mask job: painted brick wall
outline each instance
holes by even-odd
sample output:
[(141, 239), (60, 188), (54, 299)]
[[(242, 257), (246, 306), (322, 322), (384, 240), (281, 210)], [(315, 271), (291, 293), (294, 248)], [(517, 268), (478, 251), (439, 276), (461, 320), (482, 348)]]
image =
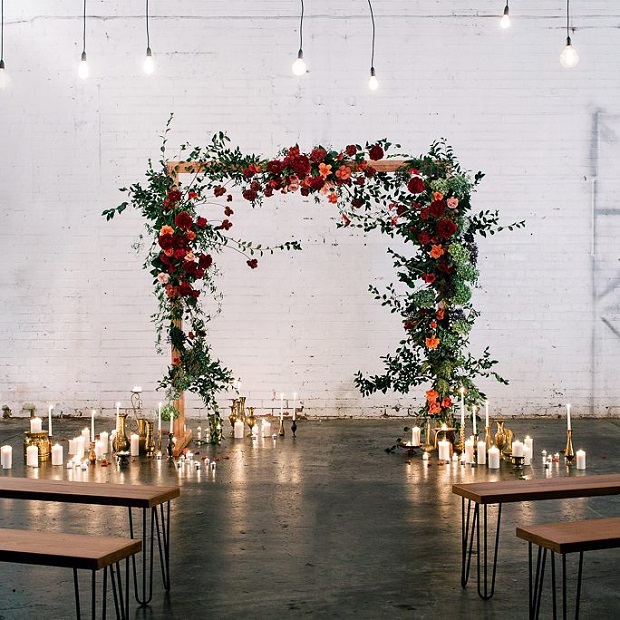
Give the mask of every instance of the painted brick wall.
[[(18, 413), (26, 401), (43, 408), (51, 401), (67, 412), (127, 402), (131, 385), (142, 384), (145, 404), (152, 408), (161, 397), (153, 391), (167, 361), (155, 353), (150, 315), (154, 308), (149, 281), (132, 246), (142, 231), (139, 218), (130, 212), (107, 224), (99, 214), (122, 199), (116, 188), (142, 178), (148, 157), (159, 158), (160, 135), (171, 112), (175, 113), (169, 153), (173, 158), (182, 142), (205, 143), (212, 133), (224, 129), (243, 150), (268, 154), (296, 142), (306, 149), (319, 142), (338, 146), (387, 136), (414, 155), (425, 151), (432, 140), (445, 136), (466, 168), (487, 172), (475, 202), (480, 209), (500, 207), (505, 223), (526, 218), (528, 229), (495, 237), (480, 243), (481, 285), (475, 296), (482, 314), (472, 338), (474, 352), (488, 344), (511, 385), (486, 384), (493, 411), (506, 415), (559, 413), (562, 403), (572, 401), (576, 415), (617, 415), (620, 388), (614, 379), (620, 358), (620, 321), (618, 307), (617, 197), (619, 188), (620, 84), (617, 62), (620, 16), (618, 2), (598, 0), (575, 6), (573, 43), (582, 56), (578, 68), (569, 72), (557, 62), (565, 39), (562, 1), (524, 0), (513, 7), (513, 28), (503, 32), (497, 25), (503, 2), (374, 0), (377, 23), (376, 69), (382, 87), (372, 94), (367, 88), (371, 29), (366, 3), (307, 0), (304, 51), (311, 73), (298, 80), (289, 71), (298, 47), (298, 2), (260, 0), (151, 2), (151, 44), (157, 65), (156, 75), (145, 77), (140, 70), (145, 46), (143, 1), (88, 2), (87, 50), (92, 77), (84, 84), (75, 77), (81, 48), (80, 2), (5, 3), (5, 62), (14, 79), (11, 90), (0, 93), (0, 240), (4, 262), (0, 274), (0, 402)], [(355, 370), (379, 371), (379, 356), (391, 350), (401, 336), (401, 325), (368, 295), (367, 284), (388, 284), (393, 274), (381, 237), (336, 229), (334, 211), (296, 198), (272, 202), (257, 213), (238, 203), (234, 232), (267, 241), (300, 238), (304, 252), (262, 260), (259, 270), (250, 270), (233, 255), (222, 255), (223, 314), (212, 324), (215, 350), (241, 379), (250, 402), (271, 407), (273, 394), (298, 392), (309, 415), (358, 415), (405, 414), (417, 397), (386, 394), (362, 400), (351, 381)], [(199, 401), (189, 398), (190, 414), (198, 415)]]

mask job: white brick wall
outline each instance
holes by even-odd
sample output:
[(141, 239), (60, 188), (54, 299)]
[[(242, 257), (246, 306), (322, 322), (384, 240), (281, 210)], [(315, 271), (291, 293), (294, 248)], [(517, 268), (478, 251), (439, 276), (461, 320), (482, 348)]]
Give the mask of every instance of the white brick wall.
[[(111, 408), (116, 400), (127, 401), (130, 386), (142, 383), (145, 403), (153, 407), (160, 398), (153, 389), (167, 361), (155, 355), (150, 315), (154, 306), (149, 280), (131, 246), (142, 229), (139, 217), (129, 213), (108, 224), (98, 214), (122, 199), (116, 188), (142, 177), (148, 157), (159, 157), (160, 135), (170, 111), (175, 113), (170, 156), (181, 142), (204, 143), (213, 132), (224, 129), (245, 150), (270, 154), (297, 141), (306, 149), (319, 142), (339, 146), (386, 136), (414, 155), (425, 151), (433, 138), (446, 137), (466, 167), (488, 174), (475, 198), (477, 208), (501, 208), (505, 222), (527, 218), (528, 229), (481, 242), (481, 288), (475, 296), (482, 313), (472, 341), (477, 352), (488, 342), (511, 386), (487, 384), (493, 410), (508, 414), (550, 414), (570, 400), (577, 415), (617, 415), (619, 390), (614, 380), (620, 355), (617, 284), (617, 215), (598, 216), (595, 265), (592, 259), (592, 187), (598, 169), (598, 207), (617, 209), (620, 80), (617, 61), (620, 9), (612, 0), (575, 3), (573, 42), (582, 59), (575, 71), (564, 70), (557, 61), (565, 40), (563, 1), (523, 0), (513, 5), (513, 28), (505, 33), (497, 27), (504, 2), (473, 1), (374, 0), (377, 23), (376, 69), (382, 88), (373, 94), (367, 90), (371, 30), (366, 3), (307, 0), (304, 51), (311, 72), (299, 81), (289, 70), (297, 50), (298, 2), (264, 0), (151, 2), (151, 43), (158, 70), (150, 79), (140, 74), (144, 47), (143, 1), (89, 1), (87, 47), (92, 79), (80, 84), (75, 75), (81, 49), (80, 2), (5, 2), (5, 61), (14, 79), (11, 91), (0, 93), (0, 242), (4, 261), (0, 274), (0, 402), (19, 412), (24, 402), (65, 404), (66, 409)], [(303, 253), (263, 260), (254, 272), (230, 255), (222, 255), (224, 312), (212, 326), (215, 351), (240, 376), (250, 400), (263, 407), (275, 392), (299, 392), (308, 413), (316, 415), (377, 415), (414, 405), (416, 396), (381, 395), (362, 400), (351, 382), (355, 370), (380, 371), (379, 355), (390, 351), (401, 335), (400, 322), (375, 303), (366, 291), (368, 282), (387, 283), (393, 275), (382, 238), (335, 230), (331, 207), (301, 202), (296, 196), (251, 213), (239, 202), (233, 231), (267, 241), (298, 237), (304, 244)], [(594, 136), (600, 137), (598, 168), (593, 163)], [(600, 111), (602, 132), (593, 131), (595, 111)]]

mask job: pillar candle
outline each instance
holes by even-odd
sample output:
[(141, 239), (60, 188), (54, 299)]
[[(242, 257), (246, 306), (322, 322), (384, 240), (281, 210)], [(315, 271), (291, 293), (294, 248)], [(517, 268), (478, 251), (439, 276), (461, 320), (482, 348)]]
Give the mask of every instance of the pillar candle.
[(75, 455), (78, 459), (82, 459), (84, 455), (85, 441), (83, 434), (75, 439), (76, 443), (76, 448)]
[(174, 420), (174, 416), (172, 411), (170, 411), (170, 427), (169, 431), (172, 436), (173, 433), (173, 428)]
[(115, 428), (114, 430), (112, 430), (109, 436), (109, 451), (110, 453), (114, 453), (114, 442), (117, 432)]
[(75, 454), (76, 448), (76, 444), (75, 439), (69, 439), (68, 442), (68, 454)]
[(500, 469), (500, 452), (497, 446), (493, 445), (489, 450), (488, 455), (488, 465), (489, 469)]
[(572, 430), (571, 423), (571, 417), (570, 413), (571, 405), (569, 404), (566, 405), (567, 415), (567, 430)]
[(486, 441), (482, 440), (477, 443), (477, 462), (480, 466), (486, 464)]
[(295, 421), (296, 419), (296, 413), (297, 397), (297, 393), (293, 393), (293, 409), (292, 420)]
[(139, 456), (139, 435), (132, 433), (130, 436), (130, 456)]
[(102, 431), (100, 434), (100, 440), (103, 446), (103, 454), (106, 454), (108, 450), (109, 436), (107, 431)]
[(485, 402), (485, 426), (488, 427), (489, 425), (489, 403), (488, 398)]
[(416, 426), (412, 428), (412, 446), (419, 446), (421, 442), (421, 429), (417, 426)]
[(576, 453), (576, 469), (581, 470), (585, 470), (586, 468), (586, 452), (583, 450), (578, 450)]
[(30, 446), (27, 446), (26, 451), (27, 461), (26, 463), (28, 467), (38, 468), (38, 448), (35, 444)]
[(282, 393), (280, 393), (280, 418), (282, 421), (283, 417), (283, 404), (284, 394)]
[(234, 438), (236, 439), (240, 439), (244, 437), (244, 423), (240, 420), (236, 420), (234, 426)]
[(469, 439), (465, 441), (465, 463), (474, 463), (474, 444), (473, 440)]
[(49, 405), (48, 410), (48, 419), (49, 417), (48, 426), (48, 434), (50, 438), (52, 435), (52, 417), (53, 405)]
[(158, 434), (161, 434), (161, 429), (162, 427), (161, 422), (161, 418), (162, 402), (158, 403)]
[(63, 466), (63, 447), (57, 443), (52, 446), (51, 452), (52, 462), (52, 466)]
[(117, 432), (119, 428), (120, 410), (120, 402), (117, 402), (116, 405), (116, 423), (115, 428)]
[(271, 433), (271, 424), (269, 420), (263, 419), (262, 422), (262, 437), (269, 437)]
[(477, 410), (476, 406), (472, 406), (472, 417), (473, 431), (473, 435), (477, 435), (477, 425), (476, 414)]
[(86, 427), (82, 430), (81, 435), (83, 438), (86, 446), (90, 441), (90, 430)]
[(459, 388), (460, 395), (461, 417), (461, 428), (465, 429), (465, 416), (464, 395), (464, 387)]
[(528, 466), (531, 465), (531, 461), (532, 451), (528, 445), (524, 444), (523, 448), (524, 460), (524, 465)]
[(38, 433), (42, 432), (42, 422), (40, 418), (36, 417), (30, 419), (30, 432), (33, 433)]
[(0, 448), (1, 460), (1, 465), (3, 469), (12, 469), (12, 447), (9, 445), (5, 445)]
[(95, 455), (97, 459), (99, 459), (103, 458), (104, 454), (106, 453), (107, 445), (107, 438), (105, 443), (104, 444), (103, 440), (100, 439), (95, 441)]
[(91, 442), (95, 441), (95, 425), (94, 420), (95, 416), (95, 412), (94, 408), (91, 412), (91, 427), (90, 440)]
[(521, 441), (517, 440), (516, 440), (512, 442), (512, 456), (517, 457), (523, 457), (524, 455), (524, 445)]
[(534, 455), (533, 446), (533, 440), (529, 435), (525, 437), (524, 442), (524, 446), (525, 446), (529, 447), (530, 453), (530, 457)]
[(439, 460), (448, 461), (450, 460), (450, 442), (447, 440), (440, 440), (438, 443), (438, 456)]

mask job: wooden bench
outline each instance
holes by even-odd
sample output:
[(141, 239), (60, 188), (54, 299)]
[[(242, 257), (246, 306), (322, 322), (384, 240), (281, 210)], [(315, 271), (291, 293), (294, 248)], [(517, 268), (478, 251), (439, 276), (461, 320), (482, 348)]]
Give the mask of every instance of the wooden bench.
[[(452, 490), (454, 494), (461, 496), (461, 584), (464, 588), (468, 583), (474, 539), (476, 540), (477, 556), (477, 573), (478, 595), (486, 601), (494, 595), (499, 544), (502, 506), (504, 503), (612, 495), (620, 494), (620, 474), (601, 475), (538, 479), (454, 484)], [(498, 505), (491, 576), (489, 585), (489, 554), (488, 533), (489, 528), (488, 505)]]
[[(153, 586), (153, 563), (155, 538), (157, 539), (164, 589), (170, 590), (169, 560), (170, 556), (170, 501), (180, 496), (180, 488), (176, 486), (161, 486), (117, 484), (71, 481), (43, 480), (8, 477), (1, 477), (0, 482), (0, 500), (5, 498), (117, 506), (128, 508), (130, 537), (134, 538), (134, 526), (132, 509), (142, 510), (142, 548), (143, 552), (141, 589), (138, 584), (135, 554), (132, 558), (136, 601), (141, 605), (147, 605), (152, 598)], [(146, 518), (150, 511), (150, 519)]]
[[(102, 617), (106, 617), (107, 587), (108, 570), (110, 571), (116, 614), (117, 618), (128, 619), (129, 609), (129, 557), (133, 557), (142, 549), (142, 542), (137, 540), (26, 530), (0, 529), (0, 561), (36, 565), (72, 568), (74, 576), (74, 587), (77, 619), (81, 618), (78, 576), (78, 569), (90, 570), (92, 574), (92, 618), (96, 618), (96, 573), (103, 568)], [(120, 563), (125, 559), (126, 589), (123, 597)]]
[[(620, 518), (611, 518), (517, 527), (516, 536), (528, 541), (529, 559), (529, 618), (533, 620), (539, 618), (547, 550), (551, 552), (553, 607), (553, 619), (557, 617), (555, 553), (562, 555), (562, 601), (563, 619), (567, 616), (566, 554), (579, 552), (579, 559), (576, 594), (575, 618), (579, 617), (583, 563), (583, 553), (586, 551), (615, 548), (620, 547)], [(533, 574), (533, 555), (532, 548), (534, 544), (538, 546), (535, 578)]]

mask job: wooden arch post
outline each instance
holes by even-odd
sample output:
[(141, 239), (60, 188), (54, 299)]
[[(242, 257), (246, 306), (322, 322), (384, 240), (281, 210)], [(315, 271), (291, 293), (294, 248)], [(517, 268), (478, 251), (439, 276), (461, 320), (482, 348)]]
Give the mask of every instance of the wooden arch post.
[[(186, 429), (185, 416), (185, 402), (184, 393), (182, 392), (174, 404), (179, 414), (174, 423), (173, 430), (173, 434), (177, 440), (175, 445), (174, 452), (175, 456), (179, 455), (192, 439), (192, 433), (190, 429)], [(173, 187), (178, 188), (178, 179), (180, 174), (194, 174), (203, 172), (207, 169), (208, 164), (204, 162), (192, 162), (171, 160), (166, 162), (166, 172), (173, 183)], [(407, 165), (407, 161), (400, 159), (388, 159), (377, 161), (370, 160), (366, 163), (378, 172), (394, 172)], [(182, 330), (182, 320), (175, 321), (175, 326)], [(175, 359), (176, 350), (172, 347), (171, 354), (171, 360)]]

